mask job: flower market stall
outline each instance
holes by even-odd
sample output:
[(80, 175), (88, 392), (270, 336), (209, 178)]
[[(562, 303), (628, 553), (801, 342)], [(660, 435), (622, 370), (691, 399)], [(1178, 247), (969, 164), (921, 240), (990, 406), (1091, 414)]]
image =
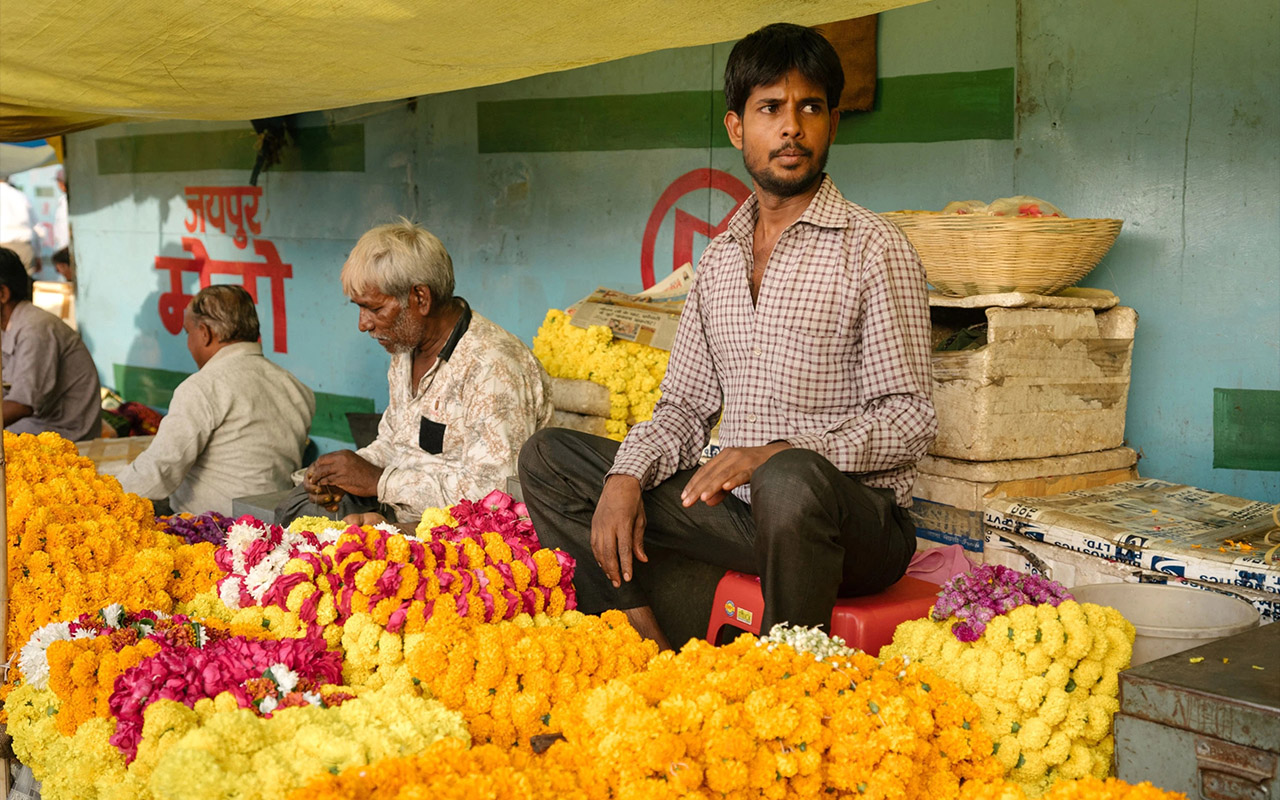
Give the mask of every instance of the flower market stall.
[(324, 519), (298, 519), (287, 530), (247, 517), (152, 517), (149, 501), (125, 493), (60, 437), (5, 434), (10, 603), (4, 713), (17, 755), (51, 800), (482, 797), (487, 798), (1000, 798), (1164, 798), (1176, 795), (1107, 778), (1117, 671), (1127, 665), (1133, 629), (1112, 610), (1073, 601), (1058, 585), (994, 567), (948, 585), (929, 619), (906, 623), (880, 657), (847, 648), (819, 631), (781, 626), (765, 637), (744, 636), (720, 648), (694, 639), (677, 652), (659, 652), (616, 611), (590, 617), (575, 610), (574, 561), (563, 552), (542, 548), (522, 505), (501, 492), (425, 512), (413, 535), (391, 526), (346, 527)]

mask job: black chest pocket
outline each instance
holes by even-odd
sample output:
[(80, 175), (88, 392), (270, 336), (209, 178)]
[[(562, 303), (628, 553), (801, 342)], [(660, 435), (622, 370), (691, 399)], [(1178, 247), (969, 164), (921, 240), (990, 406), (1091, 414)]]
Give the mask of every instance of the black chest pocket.
[(430, 454), (440, 454), (443, 449), (443, 441), (447, 425), (423, 417), (420, 422), (419, 439), (419, 445), (421, 449)]

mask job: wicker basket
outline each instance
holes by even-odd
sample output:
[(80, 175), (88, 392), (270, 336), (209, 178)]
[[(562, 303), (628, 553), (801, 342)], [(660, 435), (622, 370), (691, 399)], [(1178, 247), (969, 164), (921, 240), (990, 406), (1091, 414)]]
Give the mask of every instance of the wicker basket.
[(950, 215), (928, 212), (895, 212), (882, 215), (900, 227), (918, 252), (930, 283), (945, 295), (960, 296), (1014, 292), (1050, 295), (1077, 282), (1092, 270), (1111, 247), (1123, 224), (1120, 219), (1032, 218)]

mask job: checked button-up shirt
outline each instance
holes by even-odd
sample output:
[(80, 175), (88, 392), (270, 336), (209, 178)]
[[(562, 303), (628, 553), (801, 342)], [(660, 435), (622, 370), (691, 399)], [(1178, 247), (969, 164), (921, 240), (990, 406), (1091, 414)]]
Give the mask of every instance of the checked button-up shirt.
[[(805, 213), (783, 232), (773, 250), (754, 304), (749, 291), (758, 200), (753, 193), (703, 253), (681, 319), (654, 417), (631, 428), (609, 473), (633, 475), (648, 490), (680, 470), (696, 467), (714, 422), (721, 417), (719, 440), (722, 447), (758, 446), (781, 440), (821, 454), (842, 471), (855, 474), (864, 485), (893, 490), (899, 506), (910, 507), (916, 464), (933, 442), (937, 425), (931, 397), (930, 322), (924, 271), (912, 246), (893, 224), (844, 198), (827, 175)], [(749, 484), (733, 492), (749, 503)]]

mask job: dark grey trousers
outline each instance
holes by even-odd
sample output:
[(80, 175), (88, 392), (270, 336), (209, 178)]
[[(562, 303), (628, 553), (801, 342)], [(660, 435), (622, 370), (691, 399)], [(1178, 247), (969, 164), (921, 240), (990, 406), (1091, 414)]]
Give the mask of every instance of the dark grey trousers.
[[(867, 487), (811, 450), (786, 449), (771, 458), (753, 473), (750, 505), (731, 495), (715, 508), (699, 503), (684, 509), (679, 495), (695, 470), (682, 471), (642, 495), (647, 519), (644, 543), (647, 552), (668, 551), (718, 567), (761, 575), (765, 605), (761, 631), (781, 621), (827, 629), (836, 597), (873, 594), (901, 579), (915, 550), (915, 529), (906, 510), (898, 506), (889, 490)], [(522, 492), (542, 545), (563, 549), (578, 561), (574, 580), (580, 609), (589, 613), (651, 605), (643, 587), (662, 583), (642, 574), (651, 565), (635, 562), (635, 580), (615, 589), (597, 565), (590, 544), (592, 517), (619, 443), (570, 430), (552, 428), (535, 433), (521, 451), (519, 467)]]

